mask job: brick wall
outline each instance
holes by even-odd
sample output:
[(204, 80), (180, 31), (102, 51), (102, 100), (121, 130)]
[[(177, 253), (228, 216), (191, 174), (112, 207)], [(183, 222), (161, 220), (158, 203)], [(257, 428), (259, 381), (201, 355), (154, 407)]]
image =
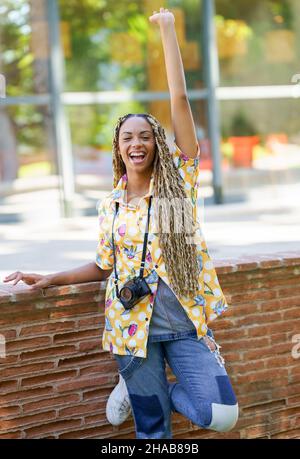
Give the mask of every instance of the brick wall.
[[(0, 351), (1, 378), (0, 383), (0, 438), (135, 438), (132, 417), (119, 427), (114, 427), (107, 423), (105, 415), (105, 405), (109, 394), (118, 380), (116, 363), (110, 354), (101, 350), (101, 339), (104, 322), (103, 318), (105, 286), (104, 282), (49, 288), (43, 294), (27, 292), (27, 286), (0, 284)], [(240, 405), (240, 418), (235, 430), (223, 434), (201, 429), (196, 426), (179, 414), (173, 414), (173, 436), (178, 439), (197, 438), (300, 438), (300, 349), (296, 342), (300, 337), (300, 253), (292, 252), (215, 263), (220, 282), (231, 308), (211, 324), (216, 340), (222, 347), (222, 354)], [(3, 340), (5, 340), (6, 359), (2, 356), (4, 349)], [(169, 379), (175, 379), (168, 370)]]

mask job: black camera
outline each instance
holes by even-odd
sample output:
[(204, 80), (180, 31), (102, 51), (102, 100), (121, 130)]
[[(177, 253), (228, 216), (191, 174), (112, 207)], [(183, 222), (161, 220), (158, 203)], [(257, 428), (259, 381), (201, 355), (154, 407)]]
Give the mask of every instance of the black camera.
[(152, 293), (151, 292), (150, 288), (145, 279), (141, 277), (136, 277), (127, 281), (121, 289), (118, 297), (126, 310), (132, 309), (135, 304), (148, 294)]

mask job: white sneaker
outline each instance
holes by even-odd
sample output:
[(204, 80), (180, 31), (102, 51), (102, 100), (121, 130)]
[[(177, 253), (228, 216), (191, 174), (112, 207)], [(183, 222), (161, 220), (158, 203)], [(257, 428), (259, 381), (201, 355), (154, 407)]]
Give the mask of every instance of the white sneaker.
[(111, 424), (116, 426), (122, 424), (128, 417), (131, 413), (131, 408), (130, 403), (129, 396), (124, 378), (119, 374), (119, 382), (113, 390), (110, 395), (107, 402), (106, 407), (106, 416), (108, 420)]

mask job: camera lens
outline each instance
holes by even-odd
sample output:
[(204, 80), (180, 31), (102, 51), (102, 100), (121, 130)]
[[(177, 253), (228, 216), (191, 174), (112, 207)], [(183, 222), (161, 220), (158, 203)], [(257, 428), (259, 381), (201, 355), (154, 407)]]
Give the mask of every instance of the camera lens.
[(126, 287), (125, 287), (121, 290), (120, 295), (123, 300), (127, 301), (131, 300), (132, 296), (133, 296), (131, 291), (130, 288)]

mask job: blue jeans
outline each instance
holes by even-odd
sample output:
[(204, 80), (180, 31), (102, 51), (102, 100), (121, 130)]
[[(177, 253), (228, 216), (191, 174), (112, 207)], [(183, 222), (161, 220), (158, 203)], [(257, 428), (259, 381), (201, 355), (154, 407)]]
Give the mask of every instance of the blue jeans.
[[(196, 331), (188, 332), (179, 339), (149, 343), (147, 349), (147, 359), (130, 355), (121, 355), (113, 354), (118, 364), (119, 372), (125, 380), (130, 399), (136, 432), (136, 438), (147, 439), (172, 438), (171, 425), (171, 415), (172, 411), (181, 413), (195, 424), (203, 428), (224, 432), (232, 429), (238, 420), (238, 404), (224, 365), (224, 360), (219, 351), (219, 346), (214, 340), (211, 329), (207, 336), (198, 340), (196, 335)], [(165, 365), (166, 361), (177, 379), (176, 383), (169, 383), (166, 376)]]

